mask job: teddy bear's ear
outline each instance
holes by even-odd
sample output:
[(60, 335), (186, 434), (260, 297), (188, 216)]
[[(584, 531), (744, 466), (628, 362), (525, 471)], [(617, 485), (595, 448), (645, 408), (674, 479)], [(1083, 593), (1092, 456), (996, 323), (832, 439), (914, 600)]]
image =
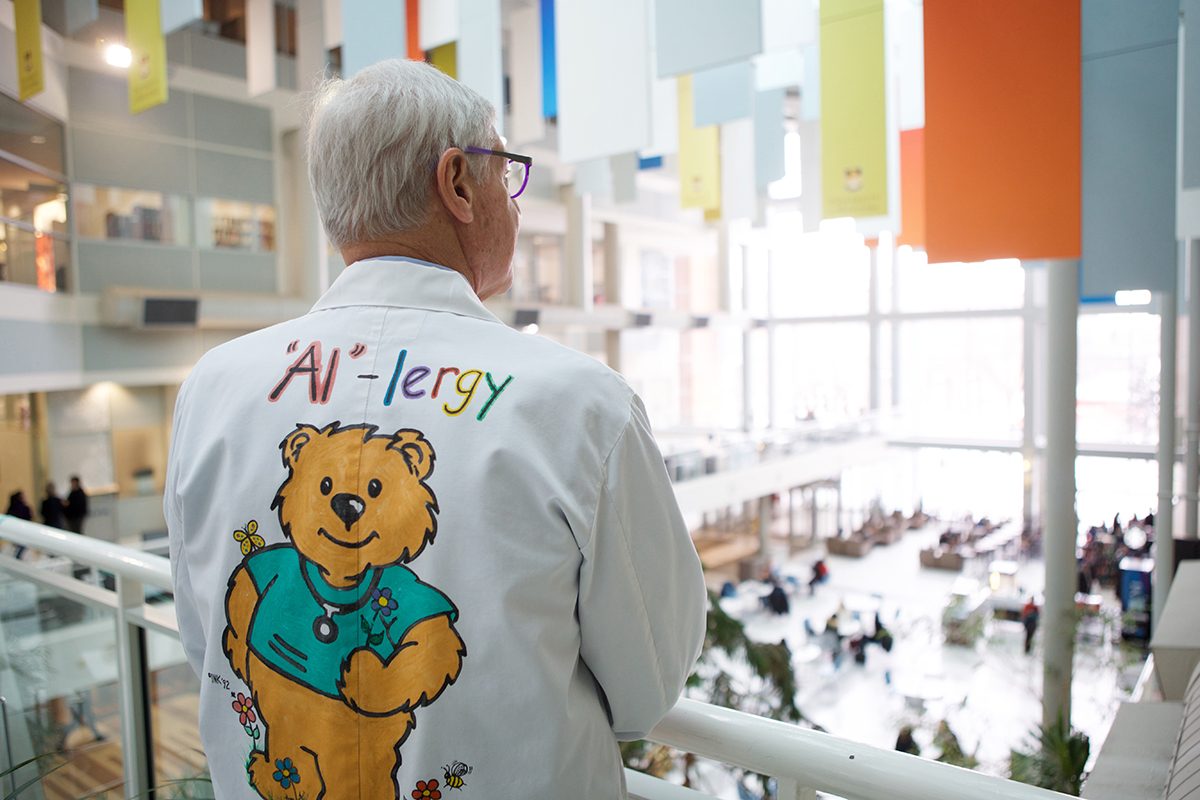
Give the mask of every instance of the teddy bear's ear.
[(307, 424), (298, 424), (295, 430), (288, 435), (280, 444), (283, 464), (290, 469), (298, 460), (302, 448), (321, 432), (315, 427)]
[(422, 481), (432, 473), (435, 459), (435, 454), (430, 444), (419, 431), (411, 429), (401, 429), (394, 434), (388, 448), (398, 451), (404, 458), (411, 472)]

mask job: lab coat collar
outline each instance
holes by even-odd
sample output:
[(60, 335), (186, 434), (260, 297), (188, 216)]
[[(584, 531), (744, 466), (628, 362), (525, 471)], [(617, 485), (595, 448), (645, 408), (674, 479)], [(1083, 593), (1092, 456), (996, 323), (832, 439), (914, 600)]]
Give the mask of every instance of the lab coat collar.
[(503, 324), (479, 299), (464, 276), (453, 270), (440, 265), (409, 258), (387, 257), (358, 261), (347, 267), (312, 308), (313, 312), (328, 309), (351, 306), (388, 306), (441, 311)]

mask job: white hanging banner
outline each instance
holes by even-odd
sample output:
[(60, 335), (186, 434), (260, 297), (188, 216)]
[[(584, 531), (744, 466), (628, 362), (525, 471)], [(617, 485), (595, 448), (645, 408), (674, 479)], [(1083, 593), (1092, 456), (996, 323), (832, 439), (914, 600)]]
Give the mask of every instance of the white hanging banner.
[[(419, 44), (421, 49), (426, 51), (458, 40), (460, 35), (459, 1), (455, 0), (419, 0)], [(373, 7), (393, 4), (397, 6), (402, 17), (405, 13), (405, 3), (400, 0), (391, 0), (391, 4), (363, 3)]]
[(324, 77), (327, 64), (324, 43), (324, 0), (297, 0), (296, 9), (297, 48), (296, 59), (296, 75), (297, 89), (302, 92), (310, 90)]
[(762, 10), (763, 52), (767, 53), (795, 48), (816, 42), (819, 25), (814, 0), (762, 0)]
[(805, 73), (804, 52), (798, 49), (771, 52), (755, 57), (753, 61), (755, 70), (755, 88), (759, 91), (774, 89), (797, 87), (804, 82)]
[[(760, 0), (656, 0), (657, 77), (665, 77), (679, 75), (748, 59), (764, 50)], [(633, 49), (621, 42), (625, 54)]]
[(641, 152), (645, 156), (658, 156), (677, 153), (679, 145), (678, 116), (678, 91), (676, 78), (652, 79), (650, 99), (651, 105), (651, 137), (649, 145)]
[(356, 0), (341, 3), (342, 17), (342, 77), (349, 78), (365, 67), (386, 59), (404, 58), (407, 52), (406, 33), (406, 7), (404, 2), (364, 3)]
[(755, 133), (754, 122), (750, 119), (741, 119), (721, 125), (720, 141), (721, 161), (721, 208), (722, 218), (727, 221), (738, 219), (753, 219), (757, 212), (757, 204), (755, 154)]
[(728, 122), (737, 119), (749, 118), (753, 114), (754, 66), (748, 62), (737, 63), (695, 73), (693, 77), (694, 105), (694, 126), (701, 127)]
[(575, 164), (573, 190), (576, 195), (589, 195), (607, 198), (613, 194), (613, 176), (610, 159), (606, 158), (598, 158), (584, 161)]
[[(203, 0), (160, 0), (160, 18), (162, 30), (164, 35), (172, 33), (196, 20), (203, 18)], [(69, 9), (73, 7), (90, 5), (95, 6), (94, 0), (85, 0), (84, 4), (74, 0), (66, 4)]]
[(785, 174), (785, 161), (784, 138), (785, 133), (784, 94), (782, 88), (756, 93), (754, 104), (754, 166), (756, 191), (765, 193), (769, 183), (782, 179)]
[(247, 93), (252, 97), (263, 94), (276, 88), (275, 27), (273, 0), (247, 0), (245, 8)]
[(624, 204), (636, 202), (637, 198), (637, 176), (639, 164), (638, 154), (634, 153), (627, 153), (614, 156), (610, 158), (610, 166), (612, 181), (613, 198), (616, 203)]
[(896, 0), (885, 5), (886, 21), (885, 34), (889, 59), (889, 68), (898, 86), (899, 130), (908, 130), (925, 127), (924, 60), (924, 17), (923, 4), (918, 0)]
[(327, 50), (339, 47), (343, 42), (341, 0), (320, 0), (323, 4), (324, 36), (324, 44)]
[(496, 130), (503, 135), (505, 129), (501, 40), (501, 0), (460, 0), (460, 36), (457, 51), (457, 77), (460, 82), (478, 92), (490, 102), (496, 110)]
[(557, 79), (559, 154), (565, 164), (642, 150), (650, 144), (650, 100), (649, 0), (609, 0), (604, 3), (563, 2), (555, 4), (555, 29), (558, 58)]
[(1180, 239), (1200, 238), (1200, 0), (1182, 0), (1181, 11), (1183, 22), (1180, 32), (1179, 45), (1182, 49), (1179, 61), (1179, 106), (1177, 111), (1179, 119), (1177, 174), (1178, 192), (1176, 214), (1176, 236)]
[(542, 79), (541, 19), (539, 6), (535, 5), (511, 12), (509, 19), (510, 48), (509, 52), (510, 74), (511, 116), (508, 122), (509, 142), (515, 145), (538, 141), (544, 138), (546, 132), (543, 112)]

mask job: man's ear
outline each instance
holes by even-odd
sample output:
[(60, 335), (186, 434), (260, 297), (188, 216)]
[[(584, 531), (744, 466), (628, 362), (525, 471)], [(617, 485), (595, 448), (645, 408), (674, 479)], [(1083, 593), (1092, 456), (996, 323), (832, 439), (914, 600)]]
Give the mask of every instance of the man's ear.
[(441, 203), (452, 217), (460, 223), (467, 224), (473, 221), (474, 213), (473, 205), (476, 199), (476, 188), (474, 180), (470, 173), (467, 154), (457, 148), (451, 148), (443, 152), (437, 163), (435, 174), (435, 193)]
[(387, 448), (399, 452), (405, 460), (410, 471), (421, 480), (426, 479), (434, 469), (435, 454), (430, 444), (419, 431), (411, 429), (401, 429), (394, 434)]
[(291, 469), (298, 460), (302, 448), (321, 433), (316, 427), (305, 424), (298, 424), (295, 430), (288, 435), (281, 443), (282, 459), (284, 466)]

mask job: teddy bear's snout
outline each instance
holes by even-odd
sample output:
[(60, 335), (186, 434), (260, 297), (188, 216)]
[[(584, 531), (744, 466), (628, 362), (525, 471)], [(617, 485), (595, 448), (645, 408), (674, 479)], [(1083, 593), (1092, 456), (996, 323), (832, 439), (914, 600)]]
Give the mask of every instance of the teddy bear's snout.
[(365, 509), (365, 503), (362, 498), (354, 494), (346, 493), (339, 493), (332, 497), (330, 503), (333, 511), (344, 524), (347, 532), (351, 527), (362, 515)]

